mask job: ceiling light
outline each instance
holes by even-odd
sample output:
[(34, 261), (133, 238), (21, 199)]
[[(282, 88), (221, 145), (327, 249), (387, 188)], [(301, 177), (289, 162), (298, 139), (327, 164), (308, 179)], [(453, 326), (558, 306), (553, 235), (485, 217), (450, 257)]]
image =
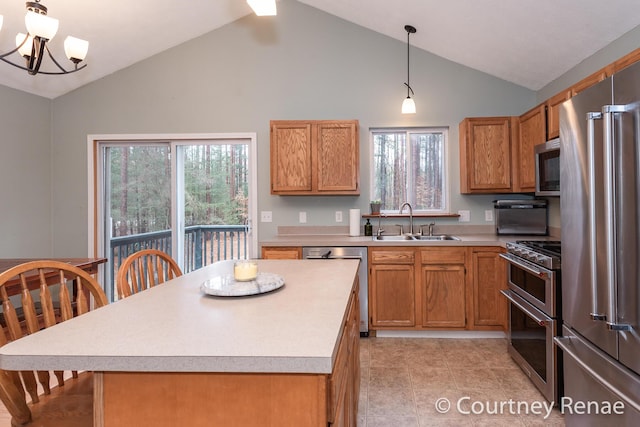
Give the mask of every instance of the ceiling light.
[[(74, 64), (74, 68), (70, 70), (63, 68), (50, 52), (47, 44), (57, 33), (59, 20), (47, 16), (47, 8), (40, 4), (40, 0), (26, 2), (25, 26), (28, 34), (20, 33), (16, 36), (16, 48), (4, 54), (0, 54), (0, 60), (26, 71), (31, 75), (42, 74), (66, 74), (78, 71), (86, 67), (86, 64), (78, 68), (79, 63), (85, 59), (88, 49), (88, 42), (71, 36), (67, 37), (64, 42), (65, 53), (70, 61)], [(40, 68), (45, 52), (60, 71), (41, 71)], [(17, 52), (27, 61), (24, 67), (10, 60), (9, 56)], [(0, 30), (2, 25), (2, 18), (0, 14)]]
[(405, 84), (407, 87), (407, 96), (402, 105), (402, 114), (416, 114), (416, 108), (414, 100), (409, 96), (414, 93), (410, 85), (409, 75), (409, 57), (410, 59), (409, 50), (410, 46), (409, 41), (409, 37), (411, 33), (416, 33), (416, 28), (410, 25), (405, 25), (404, 29), (407, 31), (407, 81)]
[(247, 2), (251, 7), (257, 16), (275, 16), (277, 12), (276, 7), (276, 0), (247, 0)]

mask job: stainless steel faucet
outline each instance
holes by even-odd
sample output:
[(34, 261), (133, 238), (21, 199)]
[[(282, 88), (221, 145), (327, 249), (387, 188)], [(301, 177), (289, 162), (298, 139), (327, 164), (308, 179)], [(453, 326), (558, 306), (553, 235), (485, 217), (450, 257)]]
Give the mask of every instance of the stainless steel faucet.
[(378, 230), (377, 228), (376, 236), (378, 237), (382, 235), (382, 232), (383, 234), (385, 230), (381, 227), (381, 218), (386, 215), (382, 213), (379, 213)]
[(402, 204), (399, 210), (399, 214), (402, 214), (405, 207), (405, 206), (408, 207), (409, 211), (410, 219), (410, 229), (409, 234), (413, 234), (413, 213), (411, 204), (407, 202), (406, 202)]

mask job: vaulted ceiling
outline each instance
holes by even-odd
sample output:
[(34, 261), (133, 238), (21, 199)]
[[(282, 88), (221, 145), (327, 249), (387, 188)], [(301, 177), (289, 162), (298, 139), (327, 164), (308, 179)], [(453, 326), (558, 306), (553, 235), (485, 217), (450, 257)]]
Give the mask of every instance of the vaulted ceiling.
[[(405, 23), (417, 27), (417, 32), (411, 36), (411, 45), (459, 63), (533, 90), (538, 90), (605, 46), (640, 24), (640, 1), (633, 0), (372, 0), (282, 0), (280, 7), (289, 2), (298, 1), (366, 28), (406, 42)], [(252, 12), (244, 0), (142, 0), (68, 1), (41, 0), (49, 9), (49, 15), (60, 20), (59, 35), (51, 41), (51, 49), (56, 56), (64, 57), (62, 43), (67, 34), (91, 41), (87, 61), (91, 65), (81, 72), (63, 76), (31, 76), (23, 71), (0, 62), (0, 84), (49, 98), (54, 98), (165, 50), (223, 26)], [(0, 35), (0, 53), (13, 49), (15, 34), (24, 31), (24, 0), (3, 0), (0, 10), (5, 19)]]

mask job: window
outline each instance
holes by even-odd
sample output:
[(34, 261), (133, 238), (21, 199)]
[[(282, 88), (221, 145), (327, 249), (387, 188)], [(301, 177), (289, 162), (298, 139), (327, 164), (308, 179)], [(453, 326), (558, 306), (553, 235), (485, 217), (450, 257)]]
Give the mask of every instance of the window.
[(381, 200), (383, 211), (395, 211), (405, 202), (411, 203), (414, 211), (441, 213), (448, 212), (448, 191), (446, 161), (447, 128), (434, 128), (408, 129), (395, 128), (391, 129), (371, 129), (372, 153), (372, 181), (371, 200)]

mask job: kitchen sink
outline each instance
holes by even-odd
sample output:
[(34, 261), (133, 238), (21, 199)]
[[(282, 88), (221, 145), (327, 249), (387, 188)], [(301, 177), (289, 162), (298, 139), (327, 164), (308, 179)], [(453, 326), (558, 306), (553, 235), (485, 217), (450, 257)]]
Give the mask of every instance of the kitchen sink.
[(414, 235), (415, 239), (419, 240), (432, 241), (440, 241), (453, 240), (457, 241), (461, 240), (459, 237), (451, 235), (434, 235), (430, 236), (426, 235)]
[(414, 236), (410, 235), (380, 235), (375, 237), (375, 240), (396, 241), (410, 241), (417, 240)]
[(452, 240), (457, 241), (461, 240), (459, 237), (451, 235), (434, 235), (430, 236), (420, 235), (381, 235), (375, 237), (375, 240), (390, 241), (413, 241), (417, 240), (428, 241), (443, 241)]

